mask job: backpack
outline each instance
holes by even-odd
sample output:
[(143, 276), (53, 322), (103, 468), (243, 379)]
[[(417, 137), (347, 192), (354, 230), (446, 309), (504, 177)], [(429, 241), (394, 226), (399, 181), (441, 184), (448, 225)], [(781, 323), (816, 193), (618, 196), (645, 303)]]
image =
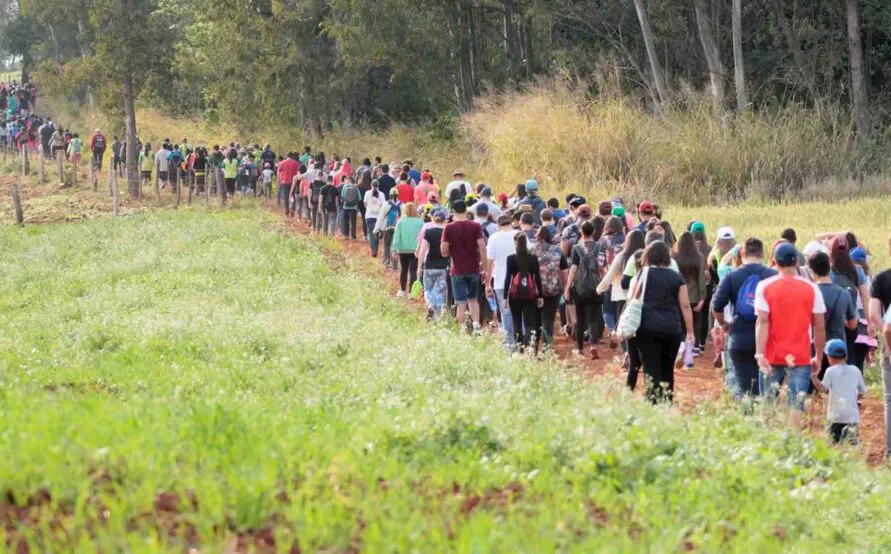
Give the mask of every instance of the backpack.
[(734, 306), (735, 310), (736, 316), (750, 323), (754, 323), (757, 319), (757, 313), (755, 309), (755, 295), (757, 287), (762, 278), (756, 273), (751, 273), (744, 281), (737, 292)]
[(599, 258), (600, 250), (599, 246), (595, 243), (588, 252), (583, 244), (579, 243), (574, 246), (580, 260), (575, 287), (576, 292), (583, 298), (592, 298), (597, 296), (596, 288), (600, 284), (601, 276)]
[(390, 208), (387, 213), (386, 218), (386, 227), (391, 228), (395, 227), (396, 222), (398, 218), (400, 211), (400, 205), (398, 202), (394, 204), (395, 203), (390, 202)]
[(349, 184), (344, 187), (342, 194), (344, 202), (344, 207), (348, 209), (352, 209), (357, 207), (360, 201), (360, 193), (357, 187), (353, 184)]
[(560, 268), (560, 255), (556, 248), (545, 248), (537, 253), (539, 262), (541, 279), (542, 295), (545, 297), (558, 297), (564, 290)]
[(537, 288), (532, 274), (527, 271), (518, 271), (513, 277), (510, 285), (509, 298), (519, 300), (533, 300), (537, 298)]
[(105, 137), (100, 134), (95, 137), (94, 144), (94, 150), (104, 150), (105, 148)]
[(259, 168), (255, 165), (251, 165), (249, 169), (249, 174), (248, 172), (249, 177), (255, 179), (259, 178), (259, 174), (260, 174)]
[(331, 211), (336, 207), (336, 203), (335, 196), (331, 194), (326, 194), (323, 201), (323, 206), (326, 210)]

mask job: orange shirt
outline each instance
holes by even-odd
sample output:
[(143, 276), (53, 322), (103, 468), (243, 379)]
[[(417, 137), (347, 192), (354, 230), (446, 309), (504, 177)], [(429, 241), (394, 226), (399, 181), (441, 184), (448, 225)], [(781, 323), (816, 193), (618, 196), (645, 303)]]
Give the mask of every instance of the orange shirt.
[(797, 275), (791, 276), (778, 275), (759, 282), (755, 296), (755, 309), (760, 312), (768, 312), (769, 332), (764, 355), (770, 365), (787, 367), (787, 358), (790, 354), (794, 359), (793, 366), (807, 366), (811, 359), (811, 331), (814, 317), (827, 312), (821, 292), (815, 284)]

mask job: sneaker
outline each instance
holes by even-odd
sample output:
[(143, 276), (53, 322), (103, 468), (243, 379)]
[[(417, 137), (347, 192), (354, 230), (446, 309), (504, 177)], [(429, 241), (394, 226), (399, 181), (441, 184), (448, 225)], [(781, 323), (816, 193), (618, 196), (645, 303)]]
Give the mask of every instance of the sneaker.
[(481, 335), (482, 331), (481, 325), (477, 322), (473, 322), (472, 327), (472, 334), (476, 336)]
[(399, 290), (396, 295), (397, 298), (401, 298), (406, 296), (406, 294), (403, 290)]

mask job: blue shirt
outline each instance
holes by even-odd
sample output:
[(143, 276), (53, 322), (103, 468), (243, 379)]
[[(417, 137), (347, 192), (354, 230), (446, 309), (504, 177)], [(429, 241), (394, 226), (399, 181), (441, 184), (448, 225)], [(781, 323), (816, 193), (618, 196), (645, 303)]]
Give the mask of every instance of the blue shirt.
[[(757, 263), (744, 265), (734, 270), (726, 277), (722, 279), (712, 301), (712, 310), (716, 312), (723, 312), (729, 303), (734, 306), (740, 289), (748, 277), (753, 274), (758, 274), (760, 282), (776, 275), (776, 271)], [(756, 323), (735, 317), (731, 324), (729, 349), (739, 351), (752, 352), (756, 351), (755, 331)]]

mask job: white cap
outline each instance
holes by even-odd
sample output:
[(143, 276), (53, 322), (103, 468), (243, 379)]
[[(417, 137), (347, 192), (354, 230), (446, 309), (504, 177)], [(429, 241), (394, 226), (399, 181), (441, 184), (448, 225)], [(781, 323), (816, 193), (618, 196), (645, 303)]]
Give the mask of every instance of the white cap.
[(717, 230), (717, 240), (727, 240), (735, 238), (735, 233), (733, 229), (729, 227), (723, 227)]
[(828, 249), (824, 245), (817, 241), (809, 241), (805, 246), (802, 253), (808, 259), (819, 252), (828, 253)]

